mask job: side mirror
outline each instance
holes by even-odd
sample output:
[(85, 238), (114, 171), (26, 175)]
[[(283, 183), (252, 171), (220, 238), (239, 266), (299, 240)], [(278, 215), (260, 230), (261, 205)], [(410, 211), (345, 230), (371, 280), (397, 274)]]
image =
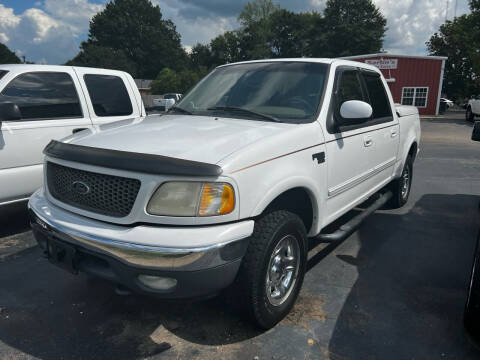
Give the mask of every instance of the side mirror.
[(480, 141), (480, 121), (476, 121), (474, 124), (473, 128), (472, 135), (471, 139), (474, 141)]
[(21, 118), (21, 113), (19, 107), (14, 103), (10, 102), (6, 102), (4, 103), (0, 103), (0, 121), (16, 120), (20, 120), (22, 117)]
[(368, 119), (372, 116), (373, 110), (370, 104), (362, 101), (355, 100), (351, 100), (343, 103), (340, 108), (340, 114), (343, 119), (362, 120)]

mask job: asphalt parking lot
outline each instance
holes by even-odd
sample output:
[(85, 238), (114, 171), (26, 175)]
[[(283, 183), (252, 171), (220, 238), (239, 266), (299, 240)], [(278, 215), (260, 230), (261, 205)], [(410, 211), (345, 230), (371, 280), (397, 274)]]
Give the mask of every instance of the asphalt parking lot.
[(422, 119), (423, 132), (421, 150), (414, 167), (414, 180), (411, 197), (406, 207), (397, 211), (380, 211), (369, 218), (356, 233), (339, 245), (320, 245), (312, 252), (304, 285), (299, 300), (290, 315), (271, 331), (261, 332), (253, 328), (221, 297), (198, 303), (166, 303), (154, 298), (133, 295), (125, 297), (115, 295), (112, 284), (83, 276), (74, 276), (52, 266), (43, 258), (29, 231), (24, 204), (0, 210), (0, 358), (38, 359), (120, 359), (143, 358), (168, 359), (369, 359), (480, 359), (480, 353), (463, 331), (462, 317), (471, 262), (480, 221), (479, 211), (480, 193), (480, 144), (469, 141), (472, 125), (464, 120), (460, 113), (437, 119)]

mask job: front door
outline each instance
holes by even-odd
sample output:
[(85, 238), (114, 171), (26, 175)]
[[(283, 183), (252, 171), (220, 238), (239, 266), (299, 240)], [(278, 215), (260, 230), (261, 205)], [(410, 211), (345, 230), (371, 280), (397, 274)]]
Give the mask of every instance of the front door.
[[(337, 69), (329, 121), (331, 126), (327, 126), (328, 134), (326, 138), (326, 144), (328, 175), (327, 213), (325, 225), (341, 215), (388, 183), (391, 179), (398, 149), (399, 134), (398, 123), (394, 120), (389, 99), (380, 76), (373, 72), (366, 72), (350, 67), (341, 67)], [(370, 119), (348, 123), (341, 121), (339, 111), (341, 104), (350, 100), (358, 100), (370, 103), (374, 112)], [(336, 126), (341, 122), (343, 126)]]
[(10, 79), (0, 93), (0, 102), (12, 102), (18, 105), (21, 115), (21, 119), (1, 122), (0, 127), (0, 204), (18, 200), (29, 197), (35, 190), (41, 187), (43, 179), (43, 149), (53, 139), (60, 139), (67, 136), (80, 129), (91, 128), (92, 124), (88, 115), (84, 113), (85, 105), (82, 100), (83, 96), (77, 93), (78, 82), (73, 71), (67, 69), (61, 72), (50, 71), (29, 72), (14, 76)]

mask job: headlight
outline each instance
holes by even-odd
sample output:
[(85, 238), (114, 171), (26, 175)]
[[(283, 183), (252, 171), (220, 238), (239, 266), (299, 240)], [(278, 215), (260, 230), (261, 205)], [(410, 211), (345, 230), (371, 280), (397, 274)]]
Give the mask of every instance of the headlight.
[(149, 214), (166, 216), (211, 216), (228, 214), (233, 211), (235, 204), (235, 200), (234, 191), (231, 185), (224, 183), (181, 182), (168, 182), (161, 185), (155, 192), (151, 198), (147, 206), (147, 211)]

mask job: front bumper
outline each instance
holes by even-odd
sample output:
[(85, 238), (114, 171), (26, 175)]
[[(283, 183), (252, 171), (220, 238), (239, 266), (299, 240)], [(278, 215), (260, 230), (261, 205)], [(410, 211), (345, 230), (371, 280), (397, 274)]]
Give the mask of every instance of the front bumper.
[[(42, 191), (38, 191), (31, 198), (29, 202), (32, 230), (40, 246), (45, 250), (49, 241), (63, 244), (75, 252), (74, 272), (78, 271), (92, 274), (123, 285), (134, 291), (144, 293), (154, 293), (166, 298), (189, 298), (206, 296), (219, 291), (233, 282), (248, 244), (248, 238), (253, 231), (253, 220), (213, 226), (189, 227), (167, 227), (142, 225), (130, 227), (120, 226), (97, 221), (73, 214), (49, 203), (44, 197)], [(147, 286), (139, 280), (138, 275), (147, 275), (175, 279), (176, 285), (172, 288), (159, 290)], [(170, 246), (177, 240), (179, 246), (175, 247)]]

